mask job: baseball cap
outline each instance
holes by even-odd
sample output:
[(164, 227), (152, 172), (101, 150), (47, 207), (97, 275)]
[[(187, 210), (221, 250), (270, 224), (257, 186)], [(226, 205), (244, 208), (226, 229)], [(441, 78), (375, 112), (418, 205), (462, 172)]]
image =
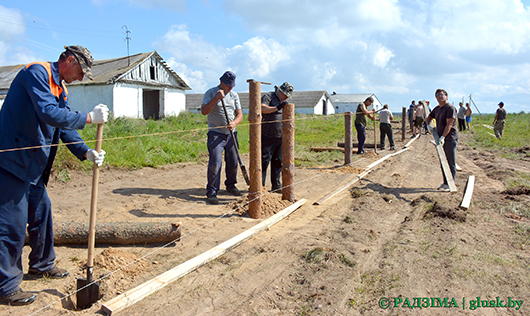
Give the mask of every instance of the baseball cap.
[(504, 106), (504, 104), (505, 103), (501, 102), (497, 105), (501, 105)]
[(77, 45), (72, 45), (74, 46), (65, 46), (66, 51), (73, 53), (80, 65), (83, 71), (85, 76), (86, 76), (91, 80), (93, 80), (91, 69), (93, 63), (93, 59), (91, 54), (89, 50), (81, 46)]
[(236, 81), (236, 74), (231, 71), (226, 71), (220, 78), (221, 81), (232, 88), (236, 86), (235, 79)]

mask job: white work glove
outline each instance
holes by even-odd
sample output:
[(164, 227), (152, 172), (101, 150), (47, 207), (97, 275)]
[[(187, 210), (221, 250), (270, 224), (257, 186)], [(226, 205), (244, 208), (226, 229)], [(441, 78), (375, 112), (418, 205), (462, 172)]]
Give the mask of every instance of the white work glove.
[(93, 149), (89, 149), (86, 154), (86, 158), (90, 161), (98, 165), (98, 167), (101, 166), (104, 160), (104, 157), (106, 153), (104, 150), (100, 150), (102, 151), (98, 153), (97, 151)]
[(440, 136), (439, 139), (439, 145), (440, 143), (443, 147), (445, 139), (444, 136)]
[(99, 124), (104, 123), (108, 120), (109, 110), (106, 104), (100, 104), (95, 107), (94, 108), (89, 114), (91, 118), (91, 123), (95, 124)]

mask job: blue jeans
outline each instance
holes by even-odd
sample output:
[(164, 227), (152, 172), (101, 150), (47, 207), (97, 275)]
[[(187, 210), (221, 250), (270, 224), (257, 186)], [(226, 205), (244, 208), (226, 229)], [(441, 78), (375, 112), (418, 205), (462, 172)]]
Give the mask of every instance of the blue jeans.
[[(448, 163), (454, 181), (456, 182), (456, 171), (457, 173), (456, 164), (456, 150), (458, 142), (458, 140), (449, 140), (444, 143), (443, 147)], [(444, 173), (442, 168), (442, 173), (444, 180), (444, 184), (448, 184)]]
[(23, 278), (22, 263), (21, 259), (22, 251), (25, 241), (25, 236), (28, 212), (29, 188), (30, 184), (20, 179), (2, 168), (0, 168), (0, 271), (0, 296), (4, 296), (19, 290), (19, 286)]
[(357, 131), (358, 143), (358, 149), (357, 153), (365, 152), (364, 151), (364, 146), (366, 138), (366, 135), (365, 126), (355, 123), (355, 127)]
[(31, 250), (29, 257), (29, 267), (42, 272), (48, 271), (54, 267), (55, 256), (53, 236), (53, 224), (51, 203), (42, 179), (42, 177), (36, 185), (30, 185), (28, 215), (28, 239)]
[[(216, 196), (220, 186), (220, 177), (222, 165), (222, 155), (224, 150), (225, 155), (224, 155), (226, 166), (225, 165), (226, 178), (225, 183), (226, 187), (234, 187), (237, 182), (237, 177), (238, 159), (236, 150), (234, 146), (234, 142), (230, 134), (223, 134), (211, 131), (207, 134), (208, 136), (207, 145), (209, 153), (209, 159), (207, 175), (208, 184), (207, 185), (207, 197)], [(237, 131), (234, 131), (234, 135), (236, 139), (236, 145), (237, 143)]]

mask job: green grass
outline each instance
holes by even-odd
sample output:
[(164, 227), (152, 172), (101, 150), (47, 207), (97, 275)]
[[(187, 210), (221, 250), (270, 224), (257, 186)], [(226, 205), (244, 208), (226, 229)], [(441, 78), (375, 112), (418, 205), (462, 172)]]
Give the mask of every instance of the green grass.
[(485, 115), (479, 115), (473, 116), (472, 123), (473, 137), (469, 144), (479, 149), (492, 150), (498, 151), (507, 158), (518, 158), (530, 155), (528, 150), (526, 154), (523, 152), (518, 153), (515, 149), (520, 149), (529, 145), (530, 135), (530, 113), (522, 113), (516, 114), (512, 113), (507, 115), (502, 141), (492, 136), (488, 133), (494, 134), (494, 131), (484, 126), (482, 124), (493, 126), (493, 122), (495, 115), (491, 114)]

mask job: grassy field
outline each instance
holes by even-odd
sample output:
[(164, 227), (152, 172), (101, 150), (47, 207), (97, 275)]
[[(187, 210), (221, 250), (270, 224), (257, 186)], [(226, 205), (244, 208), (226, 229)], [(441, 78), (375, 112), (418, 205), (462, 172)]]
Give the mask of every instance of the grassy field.
[[(200, 114), (184, 113), (176, 117), (170, 117), (159, 120), (150, 120), (123, 118), (111, 118), (104, 128), (104, 138), (103, 149), (107, 152), (105, 164), (118, 168), (133, 168), (152, 167), (181, 162), (206, 162), (208, 157), (206, 142), (207, 125), (206, 117)], [(296, 115), (295, 152), (295, 165), (306, 167), (318, 165), (341, 164), (345, 158), (342, 152), (309, 152), (310, 147), (335, 146), (344, 140), (344, 120), (343, 115), (322, 116), (318, 115)], [(496, 151), (508, 158), (522, 157), (520, 151), (530, 144), (530, 114), (508, 114), (503, 140), (499, 140), (489, 134), (494, 132), (483, 125), (492, 125), (493, 115), (473, 116), (472, 131), (467, 133), (474, 133), (469, 144), (479, 149)], [(92, 167), (90, 162), (80, 162), (70, 154), (65, 146), (60, 146), (55, 164), (59, 175), (72, 168), (89, 171)], [(249, 125), (247, 115), (237, 129), (241, 154), (249, 153)], [(89, 125), (79, 132), (90, 148), (94, 148), (96, 125)]]

